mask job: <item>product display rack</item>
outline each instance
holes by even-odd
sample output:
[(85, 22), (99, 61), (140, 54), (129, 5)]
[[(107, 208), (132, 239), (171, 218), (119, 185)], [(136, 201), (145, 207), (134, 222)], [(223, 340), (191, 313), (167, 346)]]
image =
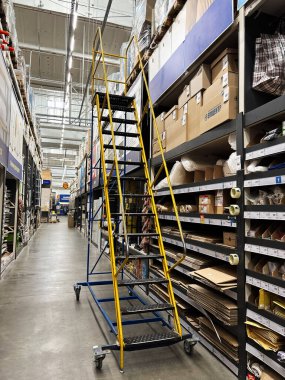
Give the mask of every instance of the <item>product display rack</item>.
[[(13, 244), (13, 249), (9, 249), (11, 260), (1, 267), (1, 275), (8, 264), (15, 259), (34, 232), (39, 225), (38, 211), (39, 205), (39, 188), (40, 174), (42, 162), (42, 153), (37, 124), (34, 115), (31, 111), (25, 87), (18, 76), (19, 70), (16, 73), (17, 65), (17, 60), (9, 52), (0, 51), (0, 59), (1, 69), (5, 74), (6, 85), (10, 92), (9, 100), (6, 106), (13, 111), (17, 107), (17, 117), (7, 125), (7, 132), (12, 128), (22, 127), (21, 136), (23, 132), (23, 145), (16, 141), (9, 140), (9, 132), (7, 139), (4, 143), (7, 153), (7, 158), (3, 165), (5, 166), (4, 183), (8, 184), (7, 188), (9, 189), (9, 183), (14, 182), (13, 187), (13, 197), (15, 197), (13, 213), (13, 227), (11, 219), (9, 236), (10, 248)], [(7, 26), (5, 12), (0, 14), (2, 26)], [(10, 131), (10, 136), (14, 135), (18, 137), (20, 134), (16, 131)], [(19, 152), (19, 146), (23, 146), (21, 152)], [(12, 35), (12, 45), (14, 43)], [(2, 217), (5, 218), (5, 212)]]

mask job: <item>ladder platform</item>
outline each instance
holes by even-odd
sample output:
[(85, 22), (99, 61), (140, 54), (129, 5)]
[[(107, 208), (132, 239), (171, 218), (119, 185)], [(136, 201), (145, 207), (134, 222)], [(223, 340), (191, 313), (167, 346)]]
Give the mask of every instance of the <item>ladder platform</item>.
[[(118, 131), (114, 131), (114, 135), (116, 136), (127, 137), (135, 137), (133, 138), (139, 137), (139, 133), (135, 132), (128, 132)], [(112, 134), (111, 130), (103, 130), (102, 133), (104, 135), (112, 136)]]
[(147, 313), (151, 312), (164, 311), (173, 310), (173, 306), (171, 304), (167, 303), (156, 303), (158, 304), (141, 305), (143, 304), (139, 305), (123, 307), (122, 306), (121, 311), (122, 315), (136, 314)]
[[(140, 151), (143, 149), (140, 147), (129, 147), (127, 146), (117, 145), (115, 146), (117, 150), (130, 151)], [(113, 151), (113, 145), (111, 144), (104, 144), (104, 149), (112, 149)]]
[(161, 255), (149, 254), (145, 254), (138, 255), (140, 254), (133, 254), (135, 255), (123, 256), (117, 256), (116, 259), (118, 261), (122, 261), (126, 259), (127, 256), (129, 260), (142, 259), (157, 259), (161, 258)]
[[(113, 123), (128, 124), (136, 125), (137, 123), (137, 121), (132, 119), (113, 118), (112, 117), (112, 121)], [(108, 122), (110, 122), (110, 116), (102, 116), (101, 119), (101, 121)]]
[[(117, 161), (119, 165), (128, 165), (137, 166), (141, 166), (144, 164), (141, 161), (133, 162), (125, 160), (119, 160)], [(108, 164), (113, 164), (114, 162), (114, 160), (105, 160), (105, 163)]]
[(165, 278), (157, 277), (153, 277), (155, 278), (141, 279), (130, 279), (118, 280), (118, 286), (128, 286), (143, 285), (168, 283), (168, 280)]
[[(130, 112), (134, 112), (134, 108), (130, 107), (134, 99), (133, 97), (109, 94), (110, 105), (112, 110), (114, 111), (116, 110)], [(96, 92), (96, 97), (98, 94), (99, 100), (99, 104), (101, 108), (102, 108), (104, 104), (104, 109), (108, 109), (108, 103), (106, 99), (106, 93)]]
[(171, 332), (152, 334), (145, 335), (130, 337), (126, 337), (124, 340), (125, 346), (124, 348), (126, 351), (139, 350), (158, 347), (168, 346), (179, 342), (187, 338), (185, 337), (181, 337), (176, 332), (170, 331)]

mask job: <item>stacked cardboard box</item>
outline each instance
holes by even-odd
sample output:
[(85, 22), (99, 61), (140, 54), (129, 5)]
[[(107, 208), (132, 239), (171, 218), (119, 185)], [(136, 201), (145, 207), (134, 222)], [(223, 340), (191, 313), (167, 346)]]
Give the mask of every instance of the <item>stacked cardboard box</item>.
[(215, 201), (215, 197), (212, 195), (200, 195), (199, 198), (199, 212), (203, 214), (214, 214), (215, 212), (215, 207), (214, 209)]
[(200, 127), (200, 133), (203, 133), (213, 128), (222, 123), (232, 119), (235, 119), (238, 111), (238, 67), (236, 50), (231, 49), (227, 49), (211, 64), (212, 80), (212, 85), (207, 89), (205, 91), (203, 95), (203, 104), (201, 112)]

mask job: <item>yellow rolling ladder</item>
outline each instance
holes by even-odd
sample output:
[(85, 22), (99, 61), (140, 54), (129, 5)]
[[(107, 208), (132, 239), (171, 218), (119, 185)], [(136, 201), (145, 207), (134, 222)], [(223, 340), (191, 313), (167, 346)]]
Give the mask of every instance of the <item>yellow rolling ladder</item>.
[[(132, 43), (138, 51), (138, 45), (135, 37), (129, 43), (125, 56), (119, 56), (104, 52), (100, 27), (97, 31), (95, 41), (99, 41), (99, 51), (93, 50), (92, 73), (92, 108), (96, 106), (96, 111), (100, 144), (100, 162), (103, 184), (104, 202), (101, 207), (105, 216), (105, 223), (101, 222), (103, 234), (108, 241), (91, 271), (89, 269), (90, 246), (92, 235), (93, 210), (92, 171), (90, 169), (90, 182), (88, 244), (87, 282), (77, 283), (74, 287), (78, 301), (81, 286), (87, 286), (117, 339), (115, 344), (94, 347), (95, 360), (97, 368), (101, 368), (105, 354), (111, 350), (118, 350), (120, 354), (119, 367), (122, 372), (124, 365), (124, 351), (130, 351), (171, 345), (184, 340), (188, 347), (192, 347), (196, 342), (189, 333), (183, 335), (174, 294), (170, 274), (173, 269), (183, 261), (186, 251), (183, 233), (164, 155), (155, 119), (155, 115), (141, 56), (138, 52), (139, 65), (147, 95), (147, 100), (140, 119), (135, 97), (127, 96), (127, 84), (128, 80), (125, 69), (125, 81), (115, 81), (108, 79), (106, 67), (105, 57), (114, 57), (123, 59), (126, 67), (128, 51)], [(166, 256), (155, 201), (153, 188), (159, 176), (165, 171), (174, 211), (184, 251), (173, 266), (169, 268)], [(162, 165), (153, 181), (150, 177), (142, 134), (142, 122), (149, 110), (157, 133), (162, 159)], [(130, 261), (139, 259), (146, 260), (161, 259), (163, 271), (161, 277), (128, 278), (125, 273), (126, 266)], [(134, 287), (139, 285), (147, 287), (157, 285), (165, 285), (168, 298), (168, 302), (149, 304), (141, 297)], [(111, 264), (111, 280), (95, 281), (90, 281), (90, 276), (98, 274), (93, 271), (106, 249), (107, 244), (109, 249), (109, 256)], [(125, 332), (125, 326), (156, 323), (161, 322), (164, 327), (156, 333), (146, 333), (129, 337)], [(131, 216), (151, 221), (149, 230), (135, 233), (128, 231), (127, 218)], [(156, 239), (158, 243), (158, 253), (143, 253), (136, 248), (141, 243), (142, 239)], [(113, 298), (98, 299), (93, 287), (101, 285), (113, 285)], [(144, 184), (144, 191), (137, 194), (126, 191), (125, 181), (130, 181)], [(125, 95), (110, 95), (108, 86), (109, 82), (115, 82), (124, 85)], [(131, 199), (134, 203), (147, 202), (148, 206), (147, 210), (130, 212), (126, 208)], [(114, 302), (116, 318), (113, 322), (103, 307), (104, 302)], [(125, 174), (130, 166), (134, 169), (141, 168), (140, 176), (132, 176)], [(173, 316), (173, 327), (163, 316), (163, 312), (171, 312)], [(105, 88), (104, 92), (95, 91), (96, 81), (103, 82)], [(130, 152), (140, 155), (140, 159), (130, 161), (126, 156)], [(103, 70), (103, 77), (97, 76), (97, 69), (101, 62)], [(139, 315), (140, 319), (122, 319), (126, 315)], [(151, 314), (150, 318), (141, 318), (141, 314)], [(129, 139), (135, 139), (137, 144), (128, 144)], [(125, 295), (123, 289), (127, 289), (129, 295)], [(116, 201), (117, 208), (113, 205), (112, 200)], [(103, 227), (107, 224), (107, 232)], [(132, 244), (135, 240), (136, 245)]]

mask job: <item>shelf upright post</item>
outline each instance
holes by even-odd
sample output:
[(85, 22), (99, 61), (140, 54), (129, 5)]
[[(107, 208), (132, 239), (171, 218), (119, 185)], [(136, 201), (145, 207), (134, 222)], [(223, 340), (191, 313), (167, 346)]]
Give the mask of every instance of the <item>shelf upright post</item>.
[(236, 132), (237, 154), (237, 164), (238, 168), (237, 173), (237, 187), (243, 190), (240, 198), (235, 200), (240, 209), (240, 213), (237, 217), (237, 250), (239, 257), (239, 263), (237, 266), (237, 295), (238, 317), (238, 324), (237, 328), (238, 332), (239, 347), (238, 351), (239, 363), (239, 370), (238, 379), (243, 380), (246, 378), (247, 368), (247, 356), (245, 348), (246, 340), (246, 331), (245, 327), (246, 313), (245, 290), (245, 282), (246, 278), (245, 273), (245, 255), (244, 250), (245, 236), (245, 228), (243, 216), (244, 214), (244, 195), (243, 191), (244, 171), (244, 138), (243, 134), (244, 118), (243, 112), (237, 116), (236, 123)]
[(3, 170), (3, 174), (2, 179), (0, 174), (0, 199), (2, 200), (2, 204), (0, 208), (0, 244), (1, 249), (0, 264), (0, 279), (1, 277), (2, 269), (1, 265), (2, 261), (2, 247), (3, 231), (3, 227), (4, 209), (4, 197), (5, 191), (6, 173), (6, 169), (4, 166)]

